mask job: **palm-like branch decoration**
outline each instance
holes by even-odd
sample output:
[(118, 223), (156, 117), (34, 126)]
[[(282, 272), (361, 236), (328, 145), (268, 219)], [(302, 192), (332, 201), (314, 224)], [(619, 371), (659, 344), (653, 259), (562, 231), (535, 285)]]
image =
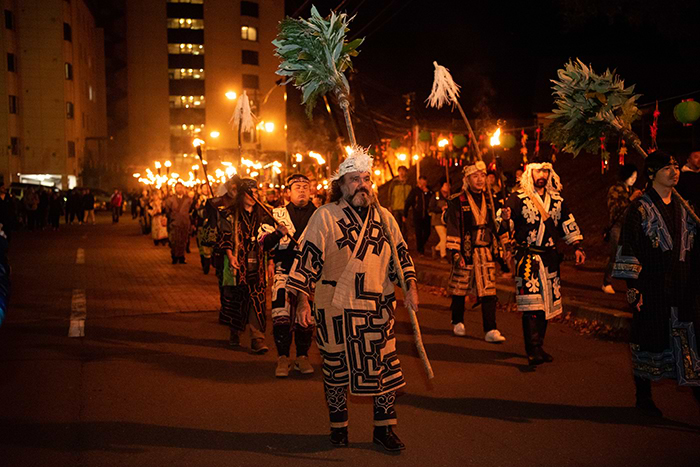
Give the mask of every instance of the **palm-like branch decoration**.
[[(586, 66), (580, 59), (566, 63), (563, 69), (558, 70), (558, 80), (552, 80), (556, 107), (553, 111), (552, 122), (545, 130), (545, 138), (564, 150), (576, 156), (582, 151), (595, 152), (599, 149), (600, 140), (606, 133), (615, 132), (619, 133), (644, 157), (649, 156), (641, 145), (640, 139), (631, 128), (631, 124), (639, 117), (640, 113), (636, 103), (640, 95), (634, 93), (634, 85), (625, 88), (624, 81), (613, 71), (607, 70), (602, 75), (596, 74), (590, 66)], [(673, 194), (683, 205), (696, 222), (700, 223), (700, 219), (674, 188)]]
[(635, 103), (641, 95), (634, 93), (634, 85), (625, 88), (624, 81), (613, 71), (607, 70), (602, 74), (596, 74), (590, 66), (586, 66), (580, 59), (566, 63), (563, 69), (558, 70), (558, 80), (552, 80), (556, 107), (553, 111), (553, 122), (545, 130), (546, 138), (565, 151), (577, 156), (581, 151), (594, 152), (598, 149), (601, 136), (613, 130), (620, 133), (634, 145), (640, 139), (631, 131), (631, 123), (641, 115)]
[[(288, 17), (280, 23), (278, 35), (272, 43), (276, 47), (275, 54), (282, 60), (276, 73), (287, 78), (285, 84), (292, 82), (302, 93), (302, 102), (306, 107), (306, 114), (310, 119), (317, 100), (330, 92), (334, 92), (343, 111), (351, 147), (357, 144), (351, 119), (349, 101), (350, 87), (344, 72), (352, 67), (351, 57), (357, 56), (359, 47), (365, 39), (356, 39), (350, 42), (346, 41), (346, 35), (349, 30), (348, 25), (353, 18), (344, 13), (340, 14), (333, 12), (326, 18), (321, 17), (316, 8), (312, 6), (310, 19), (296, 19)], [(382, 226), (391, 247), (393, 261), (397, 268), (400, 284), (403, 290), (408, 291), (396, 246), (388, 227), (389, 223), (377, 200), (375, 204), (380, 215)], [(423, 345), (415, 309), (408, 308), (414, 334), (415, 343), (429, 379), (434, 376)]]
[(335, 93), (341, 106), (347, 105), (350, 92), (349, 83), (343, 72), (352, 68), (351, 57), (357, 56), (359, 52), (357, 48), (361, 45), (364, 39), (356, 39), (350, 42), (345, 41), (349, 23), (353, 18), (344, 13), (338, 15), (334, 12), (327, 18), (321, 17), (316, 8), (312, 6), (310, 19), (296, 19), (288, 17), (280, 23), (278, 36), (272, 43), (276, 47), (275, 54), (282, 60), (276, 73), (287, 78), (285, 84), (291, 82), (302, 91), (302, 103), (306, 105), (306, 113), (309, 118), (318, 99), (330, 91)]

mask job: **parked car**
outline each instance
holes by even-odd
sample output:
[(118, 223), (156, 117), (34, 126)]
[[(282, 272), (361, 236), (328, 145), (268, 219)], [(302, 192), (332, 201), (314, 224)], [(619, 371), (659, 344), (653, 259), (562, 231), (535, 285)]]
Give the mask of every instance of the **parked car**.
[(26, 192), (29, 188), (38, 189), (40, 188), (53, 190), (54, 191), (60, 191), (55, 187), (50, 187), (34, 184), (16, 182), (12, 182), (9, 187), (9, 191), (12, 196), (19, 200), (22, 200)]

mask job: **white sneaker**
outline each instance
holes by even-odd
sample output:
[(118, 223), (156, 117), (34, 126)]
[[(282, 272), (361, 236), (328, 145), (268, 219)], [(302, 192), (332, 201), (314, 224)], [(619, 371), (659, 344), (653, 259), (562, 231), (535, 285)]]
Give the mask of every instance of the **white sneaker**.
[(614, 294), (616, 293), (613, 287), (609, 284), (605, 285), (604, 284), (601, 288), (604, 293), (609, 294)]
[(458, 323), (453, 326), (453, 332), (455, 336), (464, 337), (466, 334), (465, 328), (463, 323)]
[(275, 376), (279, 378), (283, 378), (288, 377), (290, 368), (290, 363), (288, 357), (284, 356), (279, 356), (278, 359), (277, 366), (275, 372)]
[(495, 343), (500, 343), (505, 341), (507, 339), (496, 329), (494, 329), (485, 334), (485, 340), (486, 342)]
[(314, 369), (310, 363), (307, 356), (300, 356), (296, 358), (294, 369), (299, 372), (303, 374), (310, 374), (314, 373)]

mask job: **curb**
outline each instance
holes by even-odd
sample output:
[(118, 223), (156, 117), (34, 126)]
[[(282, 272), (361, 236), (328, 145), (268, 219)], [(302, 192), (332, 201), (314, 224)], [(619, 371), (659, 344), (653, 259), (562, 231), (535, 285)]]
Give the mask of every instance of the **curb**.
[[(569, 299), (564, 295), (563, 303), (564, 311), (562, 316), (568, 316), (572, 318), (601, 324), (614, 332), (624, 336), (628, 334), (631, 327), (632, 317), (631, 313), (609, 308), (598, 307), (590, 303)], [(420, 284), (436, 287), (448, 288), (449, 272), (439, 271), (427, 271), (419, 267), (417, 271), (417, 279)], [(515, 293), (513, 283), (509, 280), (499, 280), (496, 285), (498, 301), (502, 304), (515, 303)]]

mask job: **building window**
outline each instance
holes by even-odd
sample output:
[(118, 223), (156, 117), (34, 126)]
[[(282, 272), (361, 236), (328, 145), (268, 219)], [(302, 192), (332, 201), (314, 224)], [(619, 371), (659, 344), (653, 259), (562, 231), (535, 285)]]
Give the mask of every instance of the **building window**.
[(66, 102), (66, 118), (69, 119), (73, 119), (74, 117), (74, 104), (71, 102)]
[(241, 4), (241, 15), (245, 16), (254, 17), (258, 17), (259, 15), (258, 4), (254, 2), (242, 1)]
[(96, 97), (92, 86), (90, 85), (88, 85), (88, 97), (90, 101), (94, 101)]
[(12, 53), (7, 53), (7, 68), (9, 72), (14, 72), (16, 71), (15, 66), (16, 66), (15, 59), (15, 55)]
[(257, 51), (246, 50), (242, 50), (242, 64), (247, 65), (259, 65), (259, 55)]
[(242, 77), (243, 84), (243, 88), (252, 89), (259, 89), (259, 78), (257, 75), (243, 74)]
[(201, 132), (204, 130), (205, 124), (188, 124), (184, 123), (179, 125), (170, 125), (170, 132), (171, 136), (180, 137), (192, 137), (202, 133)]
[(203, 19), (179, 18), (170, 18), (167, 20), (168, 28), (171, 29), (186, 29), (201, 30), (204, 28)]
[(67, 157), (75, 157), (76, 153), (75, 142), (73, 141), (68, 141), (67, 144)]
[(178, 68), (176, 69), (169, 69), (169, 76), (171, 80), (191, 79), (200, 80), (205, 78), (204, 69), (192, 69)]
[(20, 153), (20, 147), (19, 138), (17, 137), (11, 137), (10, 140), (10, 146), (11, 154), (14, 155), (19, 155)]
[(199, 4), (203, 4), (203, 0), (167, 0), (168, 3), (184, 3)]
[(248, 26), (242, 26), (241, 29), (241, 39), (244, 40), (252, 41), (256, 42), (257, 40), (257, 29), (256, 27)]
[(63, 25), (64, 40), (71, 42), (72, 42), (72, 29), (70, 25), (70, 24), (64, 22)]
[(4, 10), (5, 25), (6, 29), (13, 30), (14, 28), (14, 19), (12, 11), (8, 9)]
[(67, 62), (65, 64), (65, 79), (68, 80), (72, 80), (73, 78), (73, 71), (72, 64), (71, 64)]
[(12, 114), (16, 114), (18, 113), (18, 109), (17, 96), (13, 95), (9, 95), (9, 113)]
[(204, 55), (204, 46), (201, 44), (189, 44), (182, 43), (178, 44), (168, 44), (168, 54), (181, 54)]
[(182, 108), (186, 109), (195, 108), (205, 108), (205, 96), (170, 96), (169, 99), (170, 104), (170, 108)]

